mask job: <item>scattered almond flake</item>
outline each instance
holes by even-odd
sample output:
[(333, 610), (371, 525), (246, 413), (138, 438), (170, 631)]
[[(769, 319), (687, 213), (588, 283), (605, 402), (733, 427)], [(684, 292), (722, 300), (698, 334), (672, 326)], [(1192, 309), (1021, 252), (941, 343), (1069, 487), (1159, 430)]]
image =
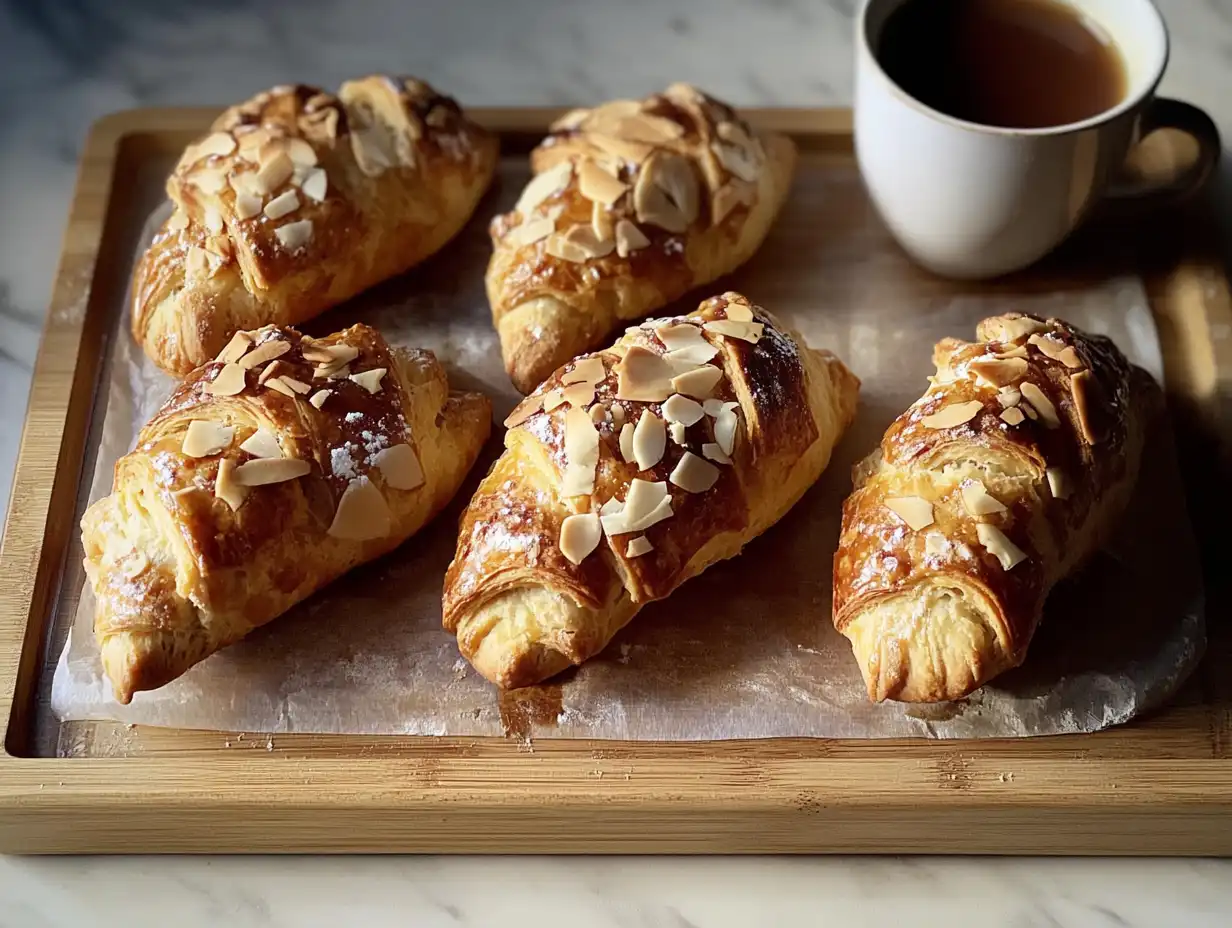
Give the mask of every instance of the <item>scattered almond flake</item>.
[(886, 508), (900, 518), (914, 531), (919, 531), (934, 523), (934, 511), (933, 506), (929, 501), (917, 496), (886, 498), (885, 503)]
[(1061, 468), (1055, 467), (1046, 468), (1046, 476), (1052, 496), (1057, 499), (1066, 499), (1071, 495), (1072, 489), (1069, 481), (1065, 473)]
[(252, 344), (252, 338), (244, 331), (237, 331), (215, 360), (225, 363), (235, 363), (248, 351)]
[(1027, 559), (1027, 555), (1019, 548), (998, 528), (990, 523), (981, 522), (976, 524), (977, 535), (980, 542), (988, 552), (997, 558), (1005, 571), (1010, 571), (1018, 564)]
[(1028, 340), (1028, 344), (1033, 345), (1049, 358), (1063, 364), (1070, 369), (1079, 369), (1085, 366), (1073, 347), (1065, 345), (1052, 335), (1032, 334)]
[(382, 381), (387, 372), (386, 368), (377, 368), (355, 374), (351, 374), (348, 379), (362, 387), (371, 394), (375, 394), (380, 392), (382, 388)]
[(196, 144), (191, 150), (193, 161), (212, 156), (227, 156), (236, 150), (236, 140), (229, 132), (219, 131), (211, 134)]
[(995, 357), (999, 359), (1005, 359), (1020, 358), (1024, 359), (1029, 358), (1029, 353), (1025, 346), (1016, 346), (1008, 350), (997, 353)]
[(187, 214), (183, 209), (177, 207), (168, 219), (166, 223), (166, 228), (170, 231), (181, 231), (187, 228), (189, 221)]
[(609, 239), (598, 239), (592, 224), (575, 224), (568, 229), (564, 235), (566, 242), (581, 249), (590, 258), (599, 258), (604, 257), (612, 252), (615, 246), (613, 241)]
[(715, 417), (714, 432), (715, 439), (724, 453), (729, 456), (733, 453), (739, 422), (739, 418), (735, 411), (736, 403), (724, 403), (719, 414)]
[(1068, 346), (1059, 354), (1059, 360), (1067, 367), (1071, 369), (1081, 369), (1085, 366), (1083, 361), (1072, 346)]
[(633, 431), (632, 440), (633, 456), (640, 471), (648, 470), (656, 465), (662, 458), (666, 448), (666, 430), (664, 421), (647, 408), (642, 414)]
[(317, 155), (311, 144), (300, 138), (287, 138), (286, 143), (286, 151), (295, 165), (316, 165), (318, 161)]
[(1031, 420), (1039, 420), (1039, 415), (1032, 406), (1024, 401), (1020, 403), (1019, 407), (1027, 416)]
[(278, 227), (274, 230), (274, 234), (283, 248), (289, 251), (296, 251), (308, 244), (311, 240), (313, 232), (313, 225), (311, 220), (301, 220)]
[(714, 348), (705, 337), (702, 330), (699, 326), (686, 322), (684, 323), (656, 323), (651, 328), (662, 343), (667, 351), (672, 351), (692, 348), (697, 349)]
[(302, 352), (306, 360), (323, 362), (329, 364), (345, 364), (357, 358), (360, 350), (354, 346), (344, 343), (329, 345), (311, 345)]
[(1090, 370), (1084, 370), (1071, 375), (1070, 382), (1072, 395), (1075, 409), (1084, 440), (1089, 444), (1093, 445), (1099, 443), (1099, 436), (1094, 427), (1091, 417), (1091, 404), (1088, 388), (1092, 376)]
[(283, 152), (279, 152), (260, 165), (253, 176), (251, 183), (256, 191), (264, 196), (272, 193), (290, 179), (294, 170), (294, 165), (290, 158)]
[(211, 275), (212, 271), (208, 253), (201, 246), (191, 245), (187, 251), (185, 257), (185, 265), (188, 277), (192, 279), (206, 278)]
[(684, 233), (698, 216), (698, 182), (690, 159), (675, 153), (660, 150), (654, 153), (639, 170), (632, 198), (638, 223), (655, 225), (672, 233)]
[(543, 395), (542, 402), (542, 407), (545, 412), (550, 412), (565, 403), (565, 398), (563, 389), (558, 388), (550, 391)]
[(377, 451), (372, 457), (372, 464), (380, 470), (387, 486), (400, 490), (412, 490), (424, 485), (424, 474), (418, 458), (413, 448), (407, 444), (397, 444)]
[(227, 186), (226, 169), (221, 170), (205, 168), (199, 168), (193, 172), (189, 179), (191, 183), (197, 187), (204, 193), (210, 195), (217, 195)]
[(713, 365), (707, 364), (673, 377), (671, 386), (679, 393), (699, 399), (704, 399), (710, 396), (714, 388), (722, 378), (722, 369)]
[(561, 495), (567, 497), (592, 494), (594, 487), (595, 473), (599, 456), (599, 434), (585, 411), (576, 407), (570, 407), (565, 414), (565, 430), (564, 447), (567, 464), (562, 482)]
[(611, 497), (599, 508), (599, 515), (611, 515), (623, 511), (624, 504), (615, 497)]
[(295, 392), (302, 395), (308, 394), (311, 390), (311, 385), (289, 376), (283, 373), (278, 379), (284, 384), (289, 387)]
[(235, 460), (228, 458), (220, 459), (215, 485), (215, 496), (228, 504), (232, 511), (237, 511), (243, 503), (249, 492), (248, 488), (237, 483), (234, 478)]
[(644, 536), (637, 536), (628, 543), (626, 550), (626, 556), (631, 558), (641, 556), (653, 550), (655, 546)]
[(215, 454), (230, 446), (234, 436), (234, 428), (217, 422), (195, 419), (190, 421), (182, 442), (182, 453), (190, 457), (199, 458)]
[(597, 402), (592, 405), (589, 410), (589, 414), (593, 422), (597, 427), (608, 419), (608, 415), (607, 410), (601, 402)]
[(392, 516), (385, 500), (379, 489), (364, 475), (350, 480), (338, 503), (338, 507), (328, 531), (329, 535), (343, 540), (362, 541), (388, 537), (392, 526)]
[(232, 396), (241, 393), (246, 385), (244, 370), (238, 363), (230, 362), (220, 368), (214, 379), (204, 385), (204, 391), (214, 396)]
[(687, 441), (687, 435), (686, 428), (681, 422), (674, 422), (667, 425), (667, 430), (670, 437), (673, 442), (678, 445), (684, 446)]
[(636, 460), (633, 439), (635, 432), (635, 426), (631, 423), (626, 422), (622, 426), (619, 437), (619, 444), (622, 457), (625, 462), (632, 463)]
[(1025, 420), (1025, 416), (1021, 409), (1015, 406), (1006, 409), (1001, 413), (1000, 418), (1008, 424), (1012, 426), (1016, 426), (1020, 424)]
[(965, 509), (973, 517), (979, 517), (1006, 512), (1006, 506), (989, 493), (982, 481), (972, 480), (961, 487), (961, 495)]
[(251, 487), (279, 483), (299, 478), (308, 474), (312, 468), (307, 461), (288, 458), (257, 458), (236, 466), (234, 473), (235, 480), (239, 485)]
[(1048, 326), (1044, 323), (1026, 316), (1019, 316), (1013, 317), (1003, 316), (986, 320), (981, 324), (981, 328), (987, 332), (991, 340), (1007, 343), (1012, 343), (1019, 339), (1034, 333), (1047, 331)]
[(278, 219), (295, 211), (299, 208), (300, 202), (295, 189), (288, 189), (267, 203), (263, 211), (268, 219)]
[(610, 208), (599, 201), (592, 202), (591, 225), (596, 241), (614, 241), (615, 237), (613, 221), (613, 214)]
[(328, 179), (325, 170), (318, 167), (307, 172), (301, 184), (300, 188), (307, 197), (316, 202), (325, 202), (328, 190)]
[(673, 484), (690, 493), (700, 493), (709, 490), (717, 480), (720, 472), (714, 465), (689, 451), (685, 451), (668, 478)]
[(752, 184), (736, 179), (732, 179), (714, 192), (711, 201), (711, 217), (712, 225), (717, 225), (721, 223), (739, 206), (752, 206), (756, 199), (756, 187)]
[(576, 383), (562, 389), (563, 400), (573, 406), (584, 407), (593, 402), (595, 394), (595, 388), (593, 384), (587, 383)]
[(285, 365), (279, 360), (274, 360), (263, 368), (258, 376), (258, 385), (263, 385), (270, 379), (279, 374)]
[(245, 369), (251, 369), (281, 356), (289, 351), (292, 347), (290, 342), (282, 339), (270, 339), (259, 344), (242, 357), (238, 363)]
[(1020, 386), (1021, 393), (1039, 415), (1041, 419), (1048, 428), (1057, 428), (1061, 424), (1054, 406), (1052, 402), (1034, 382), (1024, 381)]
[(263, 427), (259, 427), (240, 445), (240, 449), (258, 458), (280, 458), (284, 455), (275, 435)]
[(942, 533), (938, 532), (930, 532), (925, 537), (925, 554), (936, 557), (944, 555), (949, 545), (948, 541)]
[(347, 379), (351, 373), (350, 365), (346, 363), (336, 363), (331, 365), (322, 364), (317, 367), (314, 372), (314, 378), (319, 378), (323, 377), (330, 380), (338, 380)]
[(616, 426), (621, 426), (625, 423), (626, 415), (625, 410), (623, 406), (613, 404), (609, 407), (612, 420)]
[(571, 563), (578, 565), (598, 547), (602, 537), (602, 530), (599, 516), (593, 513), (572, 514), (562, 521), (558, 545), (561, 552)]
[(976, 375), (977, 379), (991, 386), (1002, 387), (1010, 385), (1025, 376), (1028, 367), (1027, 360), (1015, 358), (1007, 359), (990, 358), (974, 360), (967, 365), (968, 371)]
[(753, 322), (754, 316), (751, 306), (748, 301), (734, 294), (727, 302), (724, 308), (726, 319), (741, 322)]
[(597, 384), (605, 379), (606, 371), (602, 360), (597, 357), (589, 357), (575, 361), (571, 369), (565, 372), (562, 378), (562, 384), (567, 385), (582, 382), (582, 383)]
[(696, 401), (677, 393), (672, 395), (663, 403), (662, 408), (664, 417), (668, 422), (681, 424), (686, 427), (694, 424), (702, 419), (704, 415), (703, 407)]
[(278, 377), (274, 377), (266, 381), (264, 385), (266, 389), (270, 389), (292, 398), (296, 398), (298, 394), (290, 385), (284, 382), (282, 378)]
[(661, 402), (673, 393), (671, 381), (675, 373), (662, 356), (639, 345), (632, 345), (614, 369), (618, 379), (617, 399), (647, 402)]
[(203, 222), (209, 232), (214, 235), (218, 235), (222, 233), (224, 228), (224, 223), (221, 215), (218, 210), (212, 207), (207, 207), (204, 212), (204, 217)]
[(626, 258), (632, 253), (647, 247), (650, 243), (649, 239), (633, 222), (622, 218), (616, 223), (614, 232), (616, 251), (619, 257)]
[(711, 442), (702, 444), (702, 452), (704, 457), (719, 464), (729, 465), (732, 463), (730, 457), (724, 453), (721, 447), (716, 443)]
[(341, 446), (330, 450), (331, 472), (334, 476), (344, 479), (352, 479), (359, 476), (358, 466), (353, 453), (356, 447), (352, 442), (348, 441)]
[(953, 427), (964, 424), (970, 421), (984, 408), (981, 401), (976, 400), (963, 403), (954, 403), (944, 406), (935, 413), (922, 417), (921, 424), (930, 429), (940, 429)]
[(234, 210), (237, 217), (242, 220), (250, 219), (262, 212), (263, 205), (260, 197), (246, 193), (236, 195)]
[(604, 153), (638, 165), (645, 161), (654, 150), (653, 146), (648, 144), (620, 138), (610, 134), (598, 132), (587, 132), (587, 141)]
[(725, 336), (740, 339), (755, 344), (761, 339), (765, 324), (758, 322), (747, 322), (725, 319), (708, 321), (704, 325), (705, 329)]
[(674, 120), (659, 116), (640, 112), (622, 117), (616, 122), (614, 134), (621, 138), (648, 144), (659, 144), (681, 138), (684, 133), (684, 128)]
[(628, 524), (638, 524), (653, 513), (666, 500), (670, 501), (668, 487), (666, 483), (635, 478), (630, 483), (620, 514)]
[(579, 191), (586, 199), (611, 207), (630, 187), (592, 160), (588, 159), (580, 162), (578, 169)]
[[(627, 514), (627, 507), (618, 512), (608, 515), (601, 515), (601, 523), (606, 534), (612, 536), (644, 531), (655, 524), (673, 516), (671, 496), (665, 494), (657, 505), (647, 514), (635, 520)], [(658, 484), (665, 488), (667, 484)]]
[(591, 257), (588, 251), (579, 245), (570, 241), (560, 234), (553, 234), (548, 237), (544, 248), (545, 253), (559, 259), (575, 263), (584, 263)]
[(518, 427), (543, 408), (544, 395), (536, 395), (525, 398), (504, 420), (504, 427), (510, 429)]
[(555, 222), (551, 219), (544, 217), (538, 217), (527, 221), (511, 230), (506, 237), (506, 241), (517, 247), (525, 247), (545, 239), (555, 231)]
[(750, 183), (757, 181), (759, 174), (759, 164), (744, 148), (716, 141), (711, 144), (711, 150), (722, 166), (729, 172), (741, 180)]
[[(706, 414), (712, 417), (718, 417), (724, 408), (724, 402), (716, 398), (706, 398), (703, 403), (703, 409)], [(731, 405), (734, 409), (735, 404)]]
[(1003, 387), (996, 397), (999, 404), (1004, 408), (1008, 408), (1016, 406), (1021, 400), (1021, 393), (1017, 388), (1011, 387)]
[(562, 161), (551, 168), (537, 175), (527, 184), (514, 208), (525, 217), (530, 215), (542, 202), (568, 185), (574, 172), (572, 162)]

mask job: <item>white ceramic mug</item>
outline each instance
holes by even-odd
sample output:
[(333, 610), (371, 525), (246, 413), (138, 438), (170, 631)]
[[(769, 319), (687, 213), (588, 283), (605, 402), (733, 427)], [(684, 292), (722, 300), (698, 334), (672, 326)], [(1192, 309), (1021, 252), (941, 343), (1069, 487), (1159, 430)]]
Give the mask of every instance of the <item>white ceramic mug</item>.
[[(1168, 60), (1168, 38), (1164, 21), (1150, 0), (1064, 0), (1113, 38), (1125, 62), (1127, 94), (1115, 107), (1077, 123), (1037, 129), (1009, 129), (974, 124), (938, 112), (913, 99), (887, 76), (875, 54), (887, 17), (908, 0), (866, 0), (857, 19), (856, 50), (855, 141), (860, 168), (874, 204), (901, 246), (923, 266), (941, 275), (959, 278), (988, 278), (1026, 267), (1048, 253), (1082, 222), (1094, 205), (1104, 198), (1177, 199), (1203, 185), (1217, 162), (1221, 150), (1216, 126), (1205, 113), (1188, 104), (1153, 96)], [(1202, 156), (1174, 188), (1146, 197), (1141, 189), (1117, 189), (1117, 174), (1132, 146), (1156, 128), (1175, 127), (1196, 137)]]

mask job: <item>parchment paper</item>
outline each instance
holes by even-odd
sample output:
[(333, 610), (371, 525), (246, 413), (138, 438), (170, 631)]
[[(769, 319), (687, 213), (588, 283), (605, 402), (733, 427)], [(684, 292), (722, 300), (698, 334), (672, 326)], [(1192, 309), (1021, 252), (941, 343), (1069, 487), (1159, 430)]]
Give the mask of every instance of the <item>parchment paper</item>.
[[(453, 638), (440, 629), (440, 593), (460, 511), (500, 446), (495, 437), (451, 508), (394, 554), (356, 570), (297, 608), (158, 691), (139, 694), (127, 708), (112, 701), (90, 629), (94, 604), (87, 588), (53, 681), (52, 706), (63, 719), (112, 719), (143, 724), (229, 731), (548, 736), (667, 740), (774, 737), (998, 737), (1091, 731), (1125, 721), (1169, 697), (1198, 662), (1205, 644), (1200, 575), (1167, 426), (1150, 444), (1134, 506), (1110, 550), (1054, 593), (1026, 664), (964, 701), (937, 706), (870, 705), (848, 645), (831, 625), (831, 563), (852, 464), (875, 446), (888, 423), (925, 389), (932, 343), (946, 334), (971, 338), (978, 319), (1010, 308), (1061, 317), (1114, 338), (1133, 361), (1162, 377), (1159, 344), (1142, 286), (1133, 276), (1067, 275), (1060, 286), (1046, 269), (1010, 284), (954, 285), (915, 270), (894, 246), (869, 208), (855, 170), (845, 158), (805, 158), (789, 204), (761, 252), (741, 271), (676, 305), (681, 312), (695, 308), (698, 297), (734, 287), (789, 320), (814, 345), (834, 349), (864, 379), (859, 416), (821, 480), (784, 520), (745, 550), (639, 614), (602, 655), (550, 684), (501, 696), (460, 658)], [(464, 234), (435, 260), (304, 327), (318, 336), (361, 320), (377, 325), (393, 343), (430, 347), (446, 363), (455, 385), (485, 390), (493, 399), (498, 423), (518, 398), (503, 371), (481, 281), (488, 254), (486, 219), (511, 205), (526, 178), (521, 157), (506, 159), (498, 186)], [(132, 446), (137, 430), (172, 388), (127, 336), (127, 317), (114, 341), (101, 445), (90, 500), (109, 492), (114, 461)]]

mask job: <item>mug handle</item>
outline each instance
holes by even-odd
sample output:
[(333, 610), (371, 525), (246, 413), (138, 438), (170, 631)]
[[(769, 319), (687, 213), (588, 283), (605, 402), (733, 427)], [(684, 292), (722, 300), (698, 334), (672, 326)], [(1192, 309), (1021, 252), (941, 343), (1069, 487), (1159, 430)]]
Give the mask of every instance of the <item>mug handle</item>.
[[(1219, 131), (1211, 117), (1203, 110), (1191, 104), (1171, 98), (1155, 98), (1141, 116), (1138, 147), (1156, 130), (1175, 129), (1193, 138), (1198, 146), (1198, 159), (1177, 174), (1176, 164), (1152, 165), (1138, 171), (1139, 177), (1111, 184), (1105, 195), (1110, 205), (1117, 207), (1148, 208), (1172, 207), (1183, 203), (1204, 187), (1213, 173), (1221, 157), (1222, 149)], [(1125, 166), (1132, 164), (1133, 151)]]

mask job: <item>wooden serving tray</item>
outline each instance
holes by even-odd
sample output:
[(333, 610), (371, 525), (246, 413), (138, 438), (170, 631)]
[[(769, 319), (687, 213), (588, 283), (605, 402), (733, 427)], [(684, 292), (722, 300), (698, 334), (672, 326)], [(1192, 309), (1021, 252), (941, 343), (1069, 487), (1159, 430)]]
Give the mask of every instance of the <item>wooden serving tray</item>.
[[(1203, 665), (1171, 708), (1124, 727), (1093, 735), (997, 741), (940, 742), (796, 739), (670, 743), (439, 737), (241, 736), (56, 721), (47, 708), (47, 685), (58, 647), (53, 632), (97, 414), (95, 395), (108, 342), (116, 330), (137, 232), (145, 217), (128, 196), (134, 174), (175, 155), (215, 114), (202, 108), (119, 113), (96, 124), (87, 142), (34, 380), (0, 557), (0, 714), (6, 730), (0, 765), (0, 852), (224, 852), (315, 851), (520, 852), (850, 852), (1132, 854), (1232, 854), (1232, 640), (1218, 544), (1228, 506), (1226, 449), (1232, 430), (1232, 298), (1208, 205), (1091, 227), (1048, 262), (1009, 284), (1043, 291), (1092, 274), (1141, 276), (1160, 332), (1169, 394), (1193, 516), (1206, 553), (1210, 645)], [(805, 159), (851, 166), (851, 114), (842, 110), (773, 110), (750, 113), (751, 122), (793, 134)], [(523, 157), (557, 110), (475, 110), (474, 117), (502, 134), (505, 156)], [(1142, 171), (1169, 173), (1193, 154), (1185, 139), (1153, 136), (1137, 160)], [(928, 279), (931, 293), (959, 286)]]

